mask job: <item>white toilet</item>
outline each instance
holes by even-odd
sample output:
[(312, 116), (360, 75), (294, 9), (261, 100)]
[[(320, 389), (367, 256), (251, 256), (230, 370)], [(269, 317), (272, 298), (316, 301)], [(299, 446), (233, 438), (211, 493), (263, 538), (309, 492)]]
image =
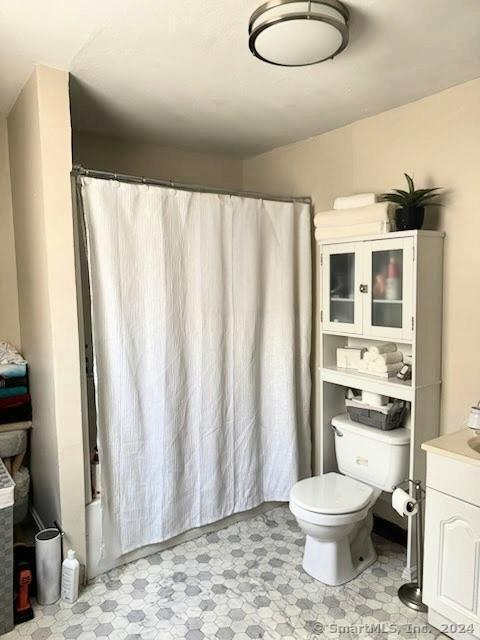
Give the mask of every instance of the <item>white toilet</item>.
[(303, 565), (304, 570), (314, 578), (328, 585), (340, 585), (352, 580), (377, 559), (371, 538), (373, 523), (372, 508), (382, 491), (390, 492), (408, 476), (410, 431), (403, 428), (390, 431), (383, 431), (351, 421), (345, 413), (332, 419), (337, 463), (340, 473), (333, 472), (299, 481), (293, 488), (290, 495), (290, 507), (306, 537)]

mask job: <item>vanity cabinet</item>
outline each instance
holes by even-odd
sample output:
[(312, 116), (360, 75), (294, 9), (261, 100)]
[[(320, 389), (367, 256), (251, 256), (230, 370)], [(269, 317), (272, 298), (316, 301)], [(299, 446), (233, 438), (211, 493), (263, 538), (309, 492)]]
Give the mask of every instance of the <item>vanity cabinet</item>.
[(455, 638), (480, 638), (480, 489), (480, 467), (458, 459), (433, 453), (427, 442), (427, 482), (425, 527), (424, 600), (429, 608), (428, 618), (430, 623), (449, 636)]
[(412, 304), (412, 294), (415, 284), (413, 279), (414, 243), (411, 237), (386, 237), (374, 240), (356, 241), (348, 243), (325, 245), (321, 255), (323, 274), (322, 288), (325, 293), (322, 302), (322, 321), (324, 330), (345, 334), (370, 336), (374, 338), (403, 340), (412, 338), (414, 327), (414, 320)]

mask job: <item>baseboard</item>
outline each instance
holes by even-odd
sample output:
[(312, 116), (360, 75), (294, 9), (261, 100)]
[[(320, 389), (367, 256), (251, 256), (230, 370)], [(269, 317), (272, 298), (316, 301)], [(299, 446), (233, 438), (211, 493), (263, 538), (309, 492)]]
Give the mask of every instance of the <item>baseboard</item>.
[(391, 541), (401, 545), (407, 548), (407, 531), (401, 527), (378, 516), (374, 515), (374, 521), (373, 532), (378, 535)]

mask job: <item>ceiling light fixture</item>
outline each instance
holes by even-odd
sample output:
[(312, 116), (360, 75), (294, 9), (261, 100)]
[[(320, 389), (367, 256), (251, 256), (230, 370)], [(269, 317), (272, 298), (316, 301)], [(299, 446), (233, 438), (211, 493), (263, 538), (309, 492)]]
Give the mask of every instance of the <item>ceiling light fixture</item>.
[(252, 15), (249, 22), (249, 45), (251, 52), (258, 58), (273, 65), (292, 67), (313, 65), (335, 57), (348, 45), (349, 10), (338, 0), (270, 0), (259, 7)]

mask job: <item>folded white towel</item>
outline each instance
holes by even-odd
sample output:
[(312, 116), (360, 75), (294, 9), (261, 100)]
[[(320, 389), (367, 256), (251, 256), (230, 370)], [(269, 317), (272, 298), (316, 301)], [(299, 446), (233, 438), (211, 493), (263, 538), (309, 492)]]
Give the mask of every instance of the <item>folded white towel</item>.
[(390, 231), (390, 226), (388, 222), (382, 221), (376, 222), (346, 226), (319, 228), (315, 228), (315, 238), (317, 242), (325, 240), (340, 238), (345, 238), (363, 235), (373, 235), (386, 233)]
[(389, 222), (391, 214), (393, 210), (391, 204), (386, 202), (382, 202), (361, 207), (341, 210), (333, 210), (317, 213), (314, 218), (314, 224), (316, 228), (332, 228), (378, 222)]
[(378, 199), (377, 194), (373, 193), (362, 193), (349, 196), (341, 197), (337, 197), (334, 201), (333, 209), (338, 210), (349, 209), (351, 208), (360, 207), (376, 203)]
[(379, 343), (379, 344), (369, 347), (369, 353), (376, 354), (374, 355), (389, 353), (397, 351), (397, 343)]

